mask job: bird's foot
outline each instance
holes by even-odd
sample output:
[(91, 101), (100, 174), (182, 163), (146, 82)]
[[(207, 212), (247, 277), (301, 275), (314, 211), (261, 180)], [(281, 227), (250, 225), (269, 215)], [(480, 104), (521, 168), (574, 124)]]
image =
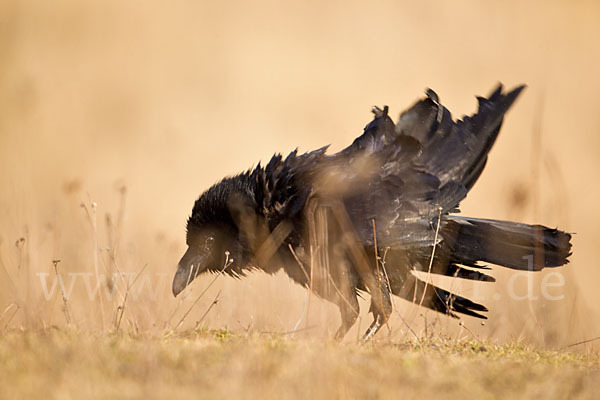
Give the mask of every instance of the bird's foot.
[(361, 340), (361, 343), (365, 343), (369, 341), (379, 330), (382, 326), (384, 322), (383, 323), (383, 318), (381, 315), (377, 315), (372, 323), (363, 336)]

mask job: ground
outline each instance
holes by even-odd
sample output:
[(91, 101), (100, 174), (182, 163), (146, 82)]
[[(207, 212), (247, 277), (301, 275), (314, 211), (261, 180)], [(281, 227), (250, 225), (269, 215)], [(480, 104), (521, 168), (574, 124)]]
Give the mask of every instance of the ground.
[(562, 399), (567, 398), (587, 399), (596, 398), (600, 383), (600, 359), (598, 353), (581, 354), (565, 351), (541, 351), (514, 343), (501, 345), (475, 340), (468, 341), (438, 338), (361, 345), (349, 343), (297, 340), (284, 335), (236, 334), (225, 330), (213, 331), (199, 331), (143, 336), (120, 334), (93, 334), (53, 328), (34, 332), (15, 331), (6, 333), (0, 340), (0, 398), (34, 398), (45, 397), (65, 399), (78, 398), (308, 398), (316, 399), (355, 398), (459, 398), (492, 399), (498, 398), (529, 399), (537, 397)]

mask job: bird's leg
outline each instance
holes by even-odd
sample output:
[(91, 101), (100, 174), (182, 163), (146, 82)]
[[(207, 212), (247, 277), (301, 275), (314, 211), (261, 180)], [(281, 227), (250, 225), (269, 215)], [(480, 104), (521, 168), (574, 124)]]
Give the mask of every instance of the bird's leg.
[(361, 340), (364, 343), (368, 342), (379, 330), (383, 325), (385, 322), (383, 316), (380, 314), (376, 314), (373, 322), (367, 330), (363, 336)]
[(335, 340), (342, 340), (348, 331), (354, 324), (359, 315), (359, 305), (356, 293), (352, 295), (343, 296), (339, 293), (335, 301), (338, 306), (340, 310), (341, 320), (341, 324), (335, 335)]
[(371, 303), (370, 310), (374, 316), (374, 320), (363, 336), (361, 341), (364, 343), (370, 340), (388, 320), (392, 312), (391, 293), (390, 289), (382, 273), (376, 279), (378, 286), (371, 291)]
[(347, 257), (347, 252), (345, 243), (341, 242), (336, 242), (330, 247), (331, 258), (336, 261), (333, 268), (329, 269), (329, 281), (331, 288), (328, 292), (328, 299), (337, 305), (340, 311), (341, 320), (341, 324), (335, 335), (335, 340), (342, 340), (349, 330), (355, 323), (359, 315), (359, 306), (356, 288), (358, 282), (358, 278)]

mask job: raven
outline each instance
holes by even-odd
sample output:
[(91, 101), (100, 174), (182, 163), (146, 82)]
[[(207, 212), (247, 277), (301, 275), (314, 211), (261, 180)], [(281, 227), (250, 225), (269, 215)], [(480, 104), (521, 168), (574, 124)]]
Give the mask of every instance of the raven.
[(389, 318), (392, 310), (392, 294), (453, 317), (458, 313), (485, 319), (486, 307), (418, 278), (417, 271), (479, 281), (493, 281), (482, 262), (517, 270), (537, 271), (566, 264), (571, 253), (570, 234), (539, 225), (458, 216), (458, 207), (481, 174), (500, 129), (504, 115), (523, 90), (523, 85), (505, 93), (500, 84), (488, 98), (478, 97), (478, 110), (474, 115), (455, 121), (448, 109), (441, 105), (435, 91), (428, 89), (425, 96), (401, 114), (396, 124), (388, 115), (388, 108), (373, 107), (374, 118), (350, 146), (334, 154), (326, 154), (327, 146), (301, 155), (296, 149), (284, 158), (278, 153), (264, 166), (259, 165), (238, 175), (226, 178), (208, 189), (196, 200), (187, 223), (187, 250), (179, 262), (171, 290), (176, 297), (195, 277), (204, 272), (223, 272), (241, 278), (250, 270), (259, 269), (271, 274), (283, 269), (291, 279), (339, 307), (342, 321), (335, 338), (342, 339), (355, 322), (359, 313), (358, 296), (365, 292), (371, 295), (370, 311), (375, 318), (362, 339), (369, 340)]

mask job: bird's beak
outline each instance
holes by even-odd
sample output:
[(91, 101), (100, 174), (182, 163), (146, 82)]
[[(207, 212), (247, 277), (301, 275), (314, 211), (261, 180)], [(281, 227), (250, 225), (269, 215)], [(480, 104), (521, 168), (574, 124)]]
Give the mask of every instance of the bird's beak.
[(206, 255), (202, 254), (195, 254), (189, 247), (188, 249), (180, 261), (172, 283), (172, 291), (174, 296), (176, 296), (188, 286), (190, 282), (204, 270), (205, 266)]

